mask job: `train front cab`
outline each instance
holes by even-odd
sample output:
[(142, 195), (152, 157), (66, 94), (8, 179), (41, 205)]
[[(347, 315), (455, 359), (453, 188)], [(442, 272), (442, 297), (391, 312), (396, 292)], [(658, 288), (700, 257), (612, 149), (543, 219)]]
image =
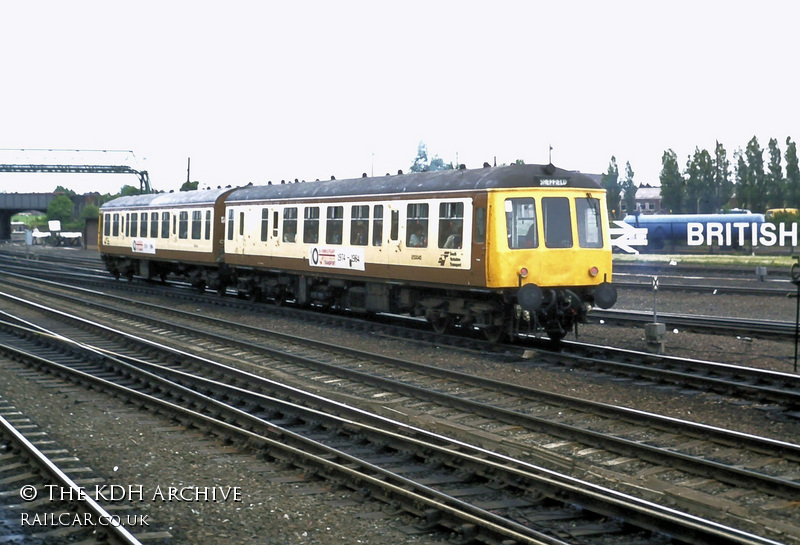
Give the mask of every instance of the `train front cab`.
[(610, 283), (612, 278), (612, 256), (606, 216), (605, 193), (601, 190), (565, 188), (550, 188), (533, 191), (529, 189), (494, 191), (489, 194), (490, 220), (486, 262), (486, 287), (502, 290), (508, 299), (516, 299), (517, 316), (514, 323), (519, 332), (545, 330), (551, 339), (560, 340), (576, 323), (585, 321), (588, 304), (607, 308), (616, 302), (616, 291)]

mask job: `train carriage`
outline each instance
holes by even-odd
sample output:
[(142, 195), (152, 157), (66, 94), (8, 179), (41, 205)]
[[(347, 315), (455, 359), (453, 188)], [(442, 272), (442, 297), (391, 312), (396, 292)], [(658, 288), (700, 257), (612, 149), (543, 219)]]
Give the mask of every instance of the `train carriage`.
[(152, 194), (122, 197), (104, 204), (101, 209), (100, 218), (98, 248), (108, 270), (116, 277), (124, 276), (130, 279), (136, 276), (165, 279), (168, 274), (185, 276), (198, 288), (223, 286), (219, 279), (220, 265), (224, 262), (222, 254), (221, 221), (223, 210), (223, 197), (233, 190), (227, 189), (172, 193)]
[(612, 274), (604, 191), (588, 177), (549, 166), (515, 165), (506, 167), (415, 173), (396, 176), (248, 187), (233, 191), (226, 199), (227, 228), (224, 249), (226, 264), (234, 269), (239, 293), (275, 300), (290, 299), (299, 303), (367, 312), (407, 313), (425, 317), (438, 332), (456, 326), (480, 329), (492, 340), (524, 330), (544, 329), (553, 338), (561, 338), (576, 322), (585, 319), (586, 304), (613, 305), (616, 295), (609, 283)]
[[(610, 283), (612, 270), (604, 191), (590, 177), (546, 165), (513, 165), (504, 167), (416, 173), (395, 176), (244, 187), (228, 191), (182, 193), (167, 197), (124, 198), (103, 206), (103, 217), (113, 224), (113, 215), (119, 212), (128, 229), (136, 207), (140, 214), (167, 214), (174, 220), (169, 240), (141, 241), (129, 235), (105, 236), (109, 228), (105, 223), (101, 249), (110, 271), (118, 276), (181, 274), (200, 287), (236, 288), (241, 296), (366, 313), (403, 313), (426, 318), (439, 333), (453, 327), (482, 330), (491, 341), (525, 332), (545, 331), (552, 339), (559, 339), (586, 316), (588, 305), (613, 306), (617, 293)], [(203, 219), (209, 210), (212, 216), (210, 240), (191, 240), (194, 235), (181, 236), (180, 217)], [(137, 242), (154, 246), (149, 256), (136, 249)]]

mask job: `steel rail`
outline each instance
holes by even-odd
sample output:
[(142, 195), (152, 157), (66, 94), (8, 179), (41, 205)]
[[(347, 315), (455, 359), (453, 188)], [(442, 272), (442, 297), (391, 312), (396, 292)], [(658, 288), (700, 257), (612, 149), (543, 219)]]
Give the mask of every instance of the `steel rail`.
[[(271, 356), (307, 367), (315, 366), (331, 374), (423, 399), (435, 397), (437, 402), (465, 411), (552, 434), (560, 437), (600, 446), (613, 452), (631, 454), (660, 465), (666, 460), (669, 465), (687, 472), (712, 475), (720, 481), (739, 486), (753, 486), (768, 493), (793, 498), (800, 494), (800, 483), (738, 467), (734, 467), (698, 457), (624, 438), (556, 422), (496, 406), (488, 406), (460, 396), (454, 396), (409, 384), (390, 381), (356, 369), (331, 365), (271, 347), (238, 340), (170, 322), (171, 329), (210, 339), (227, 346), (234, 346), (241, 349), (261, 351)], [(620, 407), (612, 406), (507, 384), (457, 372), (373, 354), (303, 339), (303, 343), (311, 345), (328, 353), (333, 352), (364, 360), (376, 361), (394, 368), (404, 369), (453, 380), (461, 384), (507, 392), (538, 402), (542, 401), (602, 415), (607, 418), (618, 418), (638, 425), (643, 424), (662, 430), (680, 430), (687, 435), (715, 441), (724, 445), (744, 446), (757, 452), (779, 454), (791, 460), (800, 460), (800, 446), (793, 444), (749, 435)], [(158, 320), (132, 312), (115, 309), (114, 313), (164, 326)], [(244, 382), (268, 380), (225, 367), (225, 373), (241, 375)], [(233, 323), (236, 329), (260, 334), (265, 331), (247, 325)], [(106, 327), (65, 313), (59, 313), (61, 317), (74, 319), (98, 327)], [(293, 342), (300, 340), (296, 336), (277, 333), (276, 337)], [(144, 342), (134, 335), (121, 333), (132, 342)], [(185, 360), (197, 359), (190, 354), (174, 351)], [(173, 310), (172, 312), (196, 319), (198, 315)], [(138, 307), (161, 308), (147, 303), (137, 303)], [(585, 361), (606, 361), (577, 357)], [(176, 350), (158, 345), (165, 350)], [(200, 357), (199, 362), (208, 363)], [(272, 382), (270, 387), (279, 387)]]
[[(39, 468), (54, 482), (58, 484), (62, 491), (62, 496), (73, 498), (71, 502), (78, 510), (92, 514), (93, 520), (98, 522), (94, 526), (97, 533), (99, 542), (108, 542), (118, 545), (141, 545), (140, 541), (123, 526), (118, 524), (98, 525), (100, 520), (113, 521), (114, 517), (107, 511), (82, 487), (76, 483), (32, 443), (4, 417), (0, 414), (0, 425), (3, 434), (7, 437), (24, 452), (26, 457), (30, 460)], [(64, 491), (68, 489), (68, 494)]]
[[(459, 457), (462, 461), (490, 466), (495, 471), (509, 472), (509, 478), (522, 479), (535, 484), (553, 497), (569, 499), (607, 516), (624, 516), (627, 521), (658, 532), (666, 532), (688, 543), (718, 544), (723, 543), (773, 545), (777, 542), (633, 497), (567, 476), (460, 443), (457, 447), (472, 449), (477, 455), (460, 452), (442, 444), (455, 445), (452, 439), (420, 430), (425, 435), (437, 438), (435, 443), (419, 443), (426, 449), (433, 449), (448, 457)], [(171, 413), (190, 418), (197, 426), (197, 420), (202, 418), (202, 426), (246, 437), (249, 442), (282, 450), (290, 457), (302, 456), (339, 473), (343, 471), (352, 472), (353, 468), (342, 468), (341, 464), (358, 464), (376, 475), (357, 474), (363, 482), (389, 490), (393, 494), (399, 494), (470, 523), (479, 524), (493, 532), (521, 543), (550, 544), (562, 542), (457, 499), (310, 439), (300, 438), (301, 442), (312, 445), (319, 452), (309, 457), (308, 453), (227, 421), (219, 420), (144, 393), (56, 362), (48, 362), (39, 356), (22, 352), (27, 357), (37, 360), (39, 364), (58, 369), (60, 373), (93, 383), (148, 404), (156, 404)], [(292, 432), (149, 372), (129, 365), (83, 343), (75, 343), (62, 337), (45, 334), (53, 339), (72, 345), (73, 349), (89, 357), (113, 360), (114, 366), (122, 366), (125, 379), (137, 375), (172, 391), (174, 397), (183, 397), (185, 403), (192, 406), (213, 405), (215, 409), (229, 411), (253, 424), (260, 422), (269, 434), (298, 438)], [(380, 429), (372, 429), (396, 440), (419, 442), (414, 439)], [(342, 426), (363, 426), (365, 425), (342, 419)], [(400, 422), (391, 422), (392, 426), (414, 429)], [(317, 417), (339, 418), (316, 412)], [(4, 345), (5, 349), (20, 353), (16, 348)], [(332, 456), (343, 461), (334, 464)], [(508, 468), (508, 462), (514, 462), (516, 467)], [(281, 402), (276, 399), (268, 399), (271, 403)]]

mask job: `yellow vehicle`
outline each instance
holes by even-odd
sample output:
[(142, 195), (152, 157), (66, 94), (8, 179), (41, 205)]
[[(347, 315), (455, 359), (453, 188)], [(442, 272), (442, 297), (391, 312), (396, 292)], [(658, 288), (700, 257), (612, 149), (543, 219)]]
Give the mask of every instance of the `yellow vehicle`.
[(796, 216), (800, 216), (800, 211), (796, 208), (776, 208), (774, 209), (768, 209), (765, 214), (765, 220), (770, 221), (776, 216), (781, 215)]
[(527, 333), (545, 332), (551, 339), (560, 339), (577, 323), (585, 320), (588, 306), (611, 307), (617, 299), (612, 284), (612, 260), (604, 191), (591, 177), (547, 165), (512, 165), (343, 180), (252, 186), (217, 192), (184, 192), (166, 197), (126, 197), (104, 204), (100, 250), (110, 272), (120, 277), (181, 275), (198, 287), (216, 289), (222, 294), (231, 286), (243, 297), (362, 313), (395, 313), (424, 317), (438, 333), (453, 327), (480, 330), (490, 340)]

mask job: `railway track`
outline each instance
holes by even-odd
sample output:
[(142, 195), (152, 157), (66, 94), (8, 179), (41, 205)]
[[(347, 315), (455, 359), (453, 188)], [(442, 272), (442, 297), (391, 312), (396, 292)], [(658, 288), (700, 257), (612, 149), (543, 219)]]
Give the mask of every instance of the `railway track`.
[(60, 448), (4, 398), (0, 398), (0, 476), (0, 515), (3, 521), (0, 525), (0, 541), (7, 543), (20, 543), (56, 545), (71, 543), (105, 543), (117, 545), (141, 545), (140, 541), (126, 526), (144, 527), (144, 537), (149, 544), (168, 543), (169, 534), (150, 531), (146, 516), (128, 513), (121, 515), (115, 510), (109, 511), (97, 501), (98, 494), (92, 492), (98, 481), (91, 476), (91, 470), (83, 465), (79, 459), (69, 456), (69, 452)]
[[(775, 543), (766, 539), (602, 488), (595, 485), (413, 427), (350, 409), (348, 416), (332, 416), (332, 410), (317, 410), (188, 372), (186, 368), (147, 363), (126, 353), (116, 354), (106, 348), (99, 349), (25, 326), (18, 328), (8, 325), (4, 329), (17, 329), (15, 337), (4, 340), (4, 350), (64, 376), (110, 390), (173, 415), (182, 422), (239, 439), (322, 476), (367, 489), (373, 496), (401, 504), (433, 527), (444, 527), (464, 538), (492, 543), (507, 539), (519, 543), (608, 543), (610, 539), (633, 543)], [(259, 379), (252, 375), (236, 379), (249, 385)], [(50, 356), (58, 344), (58, 362)], [(150, 352), (164, 349), (149, 342)], [(171, 349), (169, 356), (174, 362), (179, 356)], [(180, 359), (188, 359), (190, 354), (180, 354)], [(26, 340), (20, 349), (18, 339)]]
[[(634, 459), (704, 474), (715, 466), (729, 474), (716, 477), (731, 485), (743, 485), (791, 497), (796, 494), (796, 485), (783, 478), (766, 475), (757, 476), (758, 471), (731, 471), (731, 466), (753, 463), (757, 459), (765, 459), (765, 452), (780, 452), (780, 442), (751, 443), (751, 453), (734, 455), (731, 445), (748, 443), (747, 438), (740, 434), (723, 434), (709, 441), (714, 431), (709, 427), (698, 426), (683, 430), (683, 439), (674, 437), (679, 423), (668, 419), (646, 425), (636, 411), (626, 411), (599, 405), (576, 407), (574, 401), (551, 396), (548, 403), (541, 403), (546, 393), (531, 391), (511, 396), (507, 393), (508, 385), (477, 385), (473, 377), (454, 375), (449, 377), (437, 370), (411, 370), (400, 361), (392, 360), (381, 363), (384, 369), (378, 373), (373, 363), (367, 370), (357, 371), (367, 365), (365, 358), (358, 359), (337, 349), (333, 355), (329, 354), (302, 364), (305, 370), (298, 370), (297, 361), (279, 364), (269, 363), (270, 369), (280, 365), (283, 378), (307, 374), (316, 375), (316, 383), (336, 383), (341, 395), (351, 400), (365, 384), (371, 389), (379, 388), (381, 404), (394, 412), (408, 410), (392, 403), (388, 395), (414, 396), (429, 403), (431, 387), (439, 391), (438, 405), (462, 413), (451, 415), (451, 422), (458, 422), (466, 415), (475, 418), (486, 418), (531, 430), (546, 430), (550, 435), (539, 440), (546, 448), (531, 443), (523, 444), (495, 435), (489, 437), (488, 444), (519, 451), (533, 450), (536, 461), (575, 465), (565, 461), (573, 457), (577, 445), (583, 445), (582, 451), (589, 452), (599, 447), (611, 453), (603, 460), (597, 457), (592, 464), (602, 466), (613, 461), (619, 466), (620, 456), (630, 456)], [(175, 318), (171, 318), (168, 326), (156, 322), (151, 326), (154, 336), (162, 335), (166, 328), (211, 343), (208, 328), (198, 332), (180, 325)], [(253, 330), (254, 342), (235, 344), (238, 351), (263, 351), (265, 331)], [(706, 453), (702, 456), (667, 456), (677, 443)], [(220, 332), (212, 352), (219, 353), (230, 347), (231, 331), (226, 329)], [(401, 385), (395, 380), (375, 381), (375, 374), (397, 374), (400, 368), (402, 373), (418, 374), (417, 379), (403, 378)], [(668, 446), (659, 448), (642, 444), (642, 435), (668, 436)], [(506, 410), (502, 416), (494, 409), (488, 409), (479, 400), (488, 398), (495, 405), (523, 406), (526, 410)], [(633, 426), (633, 437), (609, 439), (617, 433), (619, 421)], [(789, 467), (797, 461), (796, 446), (785, 445)], [(713, 454), (723, 450), (730, 463), (714, 462)], [(235, 323), (236, 337), (242, 337), (246, 328)], [(583, 426), (564, 423), (582, 419), (589, 423)], [(118, 307), (108, 311), (110, 316), (121, 314)], [(630, 481), (642, 474), (641, 470), (628, 477)], [(197, 313), (183, 319), (198, 321)], [(141, 317), (130, 315), (125, 319), (141, 321)], [(597, 422), (601, 416), (608, 424), (604, 427)], [(293, 361), (297, 358), (298, 347), (295, 341)], [(415, 419), (431, 410), (415, 412)], [(348, 389), (345, 380), (356, 384)], [(322, 360), (335, 361), (333, 367)], [(189, 345), (197, 345), (200, 341), (189, 341)], [(413, 385), (415, 381), (428, 387)]]

